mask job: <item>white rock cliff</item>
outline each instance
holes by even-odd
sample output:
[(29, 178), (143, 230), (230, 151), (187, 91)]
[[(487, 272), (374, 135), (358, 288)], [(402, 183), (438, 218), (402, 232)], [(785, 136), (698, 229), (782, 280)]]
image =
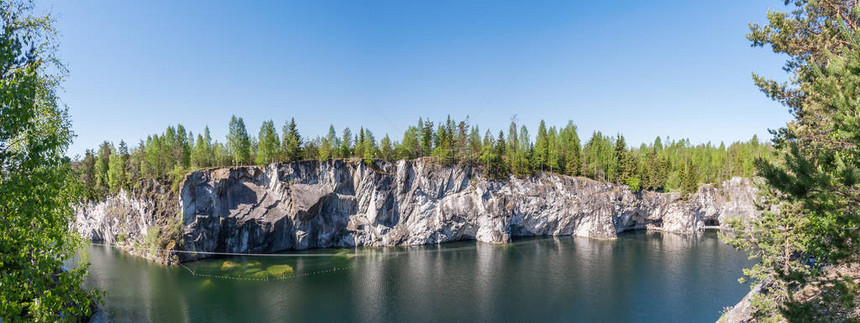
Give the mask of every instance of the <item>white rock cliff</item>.
[[(747, 179), (733, 178), (718, 186), (704, 185), (688, 200), (681, 199), (677, 193), (632, 192), (625, 186), (554, 174), (540, 174), (526, 179), (512, 178), (502, 181), (487, 180), (477, 168), (466, 166), (443, 166), (426, 159), (391, 163), (378, 161), (371, 167), (353, 160), (307, 161), (261, 167), (239, 167), (202, 170), (189, 173), (181, 184), (179, 197), (158, 199), (158, 194), (143, 196), (117, 195), (79, 208), (75, 226), (82, 235), (93, 240), (119, 244), (134, 253), (158, 260), (158, 254), (136, 252), (157, 234), (164, 235), (174, 226), (178, 243), (164, 246), (178, 250), (249, 253), (264, 253), (292, 249), (363, 246), (415, 245), (470, 239), (491, 243), (505, 243), (515, 236), (574, 235), (602, 239), (614, 239), (620, 232), (636, 229), (649, 229), (680, 233), (695, 233), (707, 226), (723, 226), (729, 217), (756, 217), (756, 190)], [(183, 262), (207, 255), (182, 256)], [(171, 210), (170, 203), (178, 204), (178, 210)]]

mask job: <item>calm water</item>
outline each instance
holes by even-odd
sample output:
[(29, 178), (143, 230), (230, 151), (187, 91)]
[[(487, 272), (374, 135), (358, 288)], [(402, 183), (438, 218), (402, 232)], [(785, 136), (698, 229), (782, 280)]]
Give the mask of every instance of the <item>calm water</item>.
[[(749, 288), (736, 282), (742, 268), (750, 264), (743, 254), (720, 242), (713, 231), (697, 237), (655, 233), (636, 232), (621, 235), (616, 242), (567, 237), (520, 240), (511, 245), (498, 246), (474, 242), (458, 242), (438, 246), (313, 250), (305, 253), (341, 253), (334, 257), (237, 257), (190, 263), (187, 268), (155, 265), (106, 247), (90, 247), (91, 272), (88, 284), (106, 291), (105, 304), (95, 321), (208, 321), (405, 321), (409, 322), (494, 321), (587, 321), (598, 322), (637, 321), (714, 322), (724, 307), (733, 305), (745, 295)], [(278, 281), (253, 281), (195, 276), (189, 270), (202, 274), (261, 277), (256, 267), (292, 278)]]

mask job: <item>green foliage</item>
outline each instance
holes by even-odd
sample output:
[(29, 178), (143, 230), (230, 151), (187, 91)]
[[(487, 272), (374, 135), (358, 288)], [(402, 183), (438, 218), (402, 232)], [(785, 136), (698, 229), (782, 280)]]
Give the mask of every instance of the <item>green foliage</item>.
[(550, 142), (548, 138), (548, 134), (545, 123), (542, 119), (539, 126), (538, 132), (534, 146), (533, 167), (537, 170), (543, 171), (547, 169), (550, 163), (549, 159), (550, 147)]
[(685, 168), (681, 174), (681, 194), (684, 199), (688, 198), (695, 193), (698, 187), (697, 173), (697, 166), (690, 164), (685, 167)]
[[(779, 83), (754, 74), (753, 81), (766, 95), (789, 108), (794, 117), (784, 128), (773, 131), (777, 158), (772, 160), (760, 159), (754, 164), (766, 183), (761, 190), (768, 203), (779, 205), (779, 212), (765, 212), (761, 218), (746, 226), (740, 223), (734, 225), (744, 233), (732, 240), (733, 244), (746, 250), (761, 261), (743, 273), (753, 282), (768, 282), (768, 293), (758, 296), (755, 303), (757, 316), (764, 319), (829, 321), (858, 320), (854, 308), (844, 309), (856, 317), (830, 316), (841, 311), (811, 314), (809, 304), (793, 302), (793, 292), (819, 279), (819, 269), (828, 265), (857, 264), (860, 260), (860, 212), (860, 191), (858, 187), (860, 176), (860, 118), (856, 112), (860, 102), (860, 54), (858, 9), (853, 1), (816, 1), (788, 0), (792, 12), (768, 12), (768, 25), (751, 24), (748, 39), (756, 46), (770, 46), (775, 52), (789, 55), (784, 69), (792, 74), (789, 83)], [(830, 304), (838, 307), (839, 301)]]
[(626, 183), (629, 178), (631, 178), (638, 169), (637, 160), (632, 156), (632, 152), (628, 151), (624, 137), (619, 134), (616, 140), (615, 151), (615, 159), (617, 171), (616, 182), (621, 183)]
[[(507, 137), (493, 138), (488, 131), (482, 140), (477, 125), (470, 125), (468, 120), (456, 121), (450, 117), (436, 125), (436, 131), (429, 127), (435, 124), (420, 118), (418, 124), (407, 128), (401, 141), (393, 141), (387, 134), (379, 143), (368, 129), (362, 128), (355, 134), (347, 127), (339, 138), (333, 125), (326, 136), (308, 140), (302, 139), (294, 118), (283, 126), (283, 136), (279, 138), (271, 120), (263, 122), (257, 137), (248, 138), (242, 119), (235, 116), (231, 119), (227, 145), (212, 140), (207, 126), (193, 143), (182, 125), (169, 126), (164, 133), (151, 135), (128, 153), (126, 147), (115, 153), (111, 143), (105, 142), (100, 147), (98, 155), (90, 153), (76, 164), (88, 200), (95, 200), (123, 188), (131, 190), (139, 189), (143, 181), (154, 180), (176, 186), (190, 168), (247, 165), (252, 157), (257, 165), (305, 159), (359, 158), (368, 165), (375, 160), (411, 159), (430, 156), (441, 164), (482, 165), (486, 174), (492, 179), (503, 179), (511, 175), (522, 177), (532, 176), (536, 172), (550, 172), (574, 176), (584, 175), (593, 179), (624, 184), (636, 183), (630, 188), (639, 189), (693, 192), (698, 184), (718, 182), (734, 176), (753, 176), (753, 159), (767, 156), (772, 146), (759, 143), (757, 139), (715, 147), (710, 144), (690, 145), (688, 140), (668, 141), (665, 145), (659, 136), (653, 144), (633, 148), (627, 147), (623, 136), (609, 137), (597, 132), (582, 146), (575, 126), (571, 121), (561, 128), (542, 126), (533, 142), (526, 127), (513, 121), (510, 125)], [(695, 171), (685, 173), (691, 165)], [(186, 152), (188, 163), (184, 163)]]
[(126, 189), (129, 183), (126, 165), (129, 158), (129, 154), (127, 146), (125, 142), (121, 140), (117, 153), (113, 155), (109, 162), (108, 177), (109, 190), (112, 195), (118, 192), (122, 189)]
[(434, 142), (432, 154), (436, 161), (445, 165), (450, 165), (456, 162), (455, 124), (449, 115), (447, 120), (444, 124), (440, 123), (436, 132), (433, 134)]
[(360, 141), (356, 144), (361, 147), (362, 158), (364, 163), (368, 165), (372, 165), (374, 159), (377, 154), (377, 147), (375, 143), (375, 138), (369, 130), (362, 129), (360, 139)]
[(581, 169), (582, 165), (581, 160), (581, 146), (576, 127), (571, 120), (569, 121), (566, 127), (560, 132), (560, 143), (561, 155), (565, 159), (560, 163), (563, 165), (562, 172), (571, 176), (577, 176), (581, 174)]
[(147, 232), (144, 238), (144, 247), (148, 249), (156, 249), (160, 248), (159, 243), (159, 239), (161, 235), (161, 228), (157, 226), (153, 226), (148, 228)]
[(264, 264), (257, 260), (234, 259), (233, 260), (213, 261), (209, 261), (201, 264), (197, 264), (192, 268), (195, 268), (195, 272), (199, 272), (220, 277), (244, 278), (255, 279), (275, 279), (288, 277), (294, 275), (294, 268), (287, 264)]
[(99, 195), (99, 193), (95, 191), (96, 184), (95, 173), (95, 162), (96, 164), (95, 156), (92, 150), (86, 149), (84, 158), (76, 165), (75, 169), (79, 176), (80, 180), (84, 187), (83, 195), (88, 200), (95, 200)]
[(399, 145), (395, 144), (397, 146), (396, 153), (398, 159), (412, 159), (417, 158), (422, 150), (421, 141), (421, 127), (410, 126), (404, 133), (403, 138)]
[(394, 157), (394, 149), (392, 145), (391, 140), (387, 134), (380, 142), (380, 148), (379, 150), (380, 158), (386, 161), (391, 161)]
[(432, 151), (433, 137), (434, 139), (433, 128), (433, 122), (428, 121), (424, 122), (420, 117), (418, 123), (418, 128), (420, 132), (420, 150), (418, 153), (419, 156), (427, 156)]
[(583, 164), (585, 169), (584, 174), (592, 178), (603, 181), (614, 181), (615, 179), (617, 164), (613, 142), (614, 140), (610, 137), (602, 135), (602, 133), (595, 131), (590, 139), (583, 149)]
[[(264, 121), (260, 129), (258, 139), (258, 148), (255, 156), (255, 160), (258, 165), (266, 165), (278, 161), (281, 156), (281, 143), (272, 120)], [(285, 136), (285, 140), (288, 140), (289, 136)], [(293, 153), (298, 154), (298, 149)]]
[(324, 161), (329, 159), (334, 158), (338, 155), (337, 151), (340, 144), (338, 141), (334, 127), (330, 125), (329, 131), (327, 136), (321, 140), (320, 149), (319, 147), (318, 153), (319, 159)]
[(241, 165), (249, 163), (251, 151), (251, 141), (242, 118), (237, 118), (234, 114), (229, 124), (229, 131), (227, 137), (228, 149), (233, 160), (233, 165)]
[(291, 118), (290, 122), (284, 125), (282, 133), (283, 133), (282, 149), (284, 156), (284, 161), (299, 161), (302, 157), (302, 139), (298, 131), (294, 118)]
[[(68, 229), (73, 217), (72, 205), (83, 195), (65, 153), (73, 138), (68, 110), (59, 107), (56, 91), (65, 74), (65, 67), (55, 58), (54, 21), (50, 16), (33, 16), (33, 3), (25, 1), (5, 1), (0, 4), (0, 22), (2, 29), (0, 36), (0, 62), (3, 72), (0, 76), (0, 321), (72, 321), (89, 316), (98, 297), (85, 291), (81, 286), (86, 270), (85, 264), (64, 269), (63, 262), (73, 256), (80, 242)], [(95, 162), (90, 157), (83, 172), (94, 185), (93, 176), (107, 186), (107, 159), (100, 163), (102, 173), (96, 174)]]
[(483, 152), (481, 158), (485, 165), (485, 174), (488, 178), (497, 180), (505, 178), (508, 174), (508, 170), (504, 162), (503, 156), (507, 155), (505, 139), (503, 132), (499, 132), (498, 138), (494, 141), (490, 135), (490, 131), (487, 131), (484, 142)]
[(209, 166), (209, 147), (205, 142), (203, 136), (198, 134), (196, 142), (191, 157), (191, 161), (192, 167), (196, 167), (196, 168)]
[(350, 128), (345, 128), (342, 133), (342, 137), (340, 143), (340, 147), (339, 154), (332, 157), (336, 158), (345, 158), (353, 156), (354, 149), (352, 135)]
[(624, 184), (628, 186), (631, 191), (636, 192), (641, 191), (640, 180), (638, 177), (630, 177), (625, 180)]
[(112, 150), (112, 145), (106, 141), (100, 145), (96, 159), (95, 166), (95, 185), (94, 190), (102, 194), (108, 191), (109, 185), (109, 176), (108, 174), (110, 161), (110, 157)]

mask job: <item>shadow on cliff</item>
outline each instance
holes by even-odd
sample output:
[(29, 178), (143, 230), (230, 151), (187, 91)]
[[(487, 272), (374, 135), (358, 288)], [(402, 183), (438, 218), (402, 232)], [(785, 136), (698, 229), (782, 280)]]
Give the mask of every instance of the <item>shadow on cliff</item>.
[(249, 209), (258, 203), (258, 197), (257, 193), (240, 180), (230, 180), (228, 181), (221, 182), (216, 185), (216, 192), (218, 199), (217, 216), (228, 216), (235, 213), (241, 206), (247, 206)]

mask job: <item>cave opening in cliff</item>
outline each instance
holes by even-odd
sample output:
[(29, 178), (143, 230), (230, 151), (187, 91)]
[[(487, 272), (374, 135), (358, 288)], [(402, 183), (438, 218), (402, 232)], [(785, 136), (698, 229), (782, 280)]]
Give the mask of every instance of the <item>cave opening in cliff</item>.
[(704, 222), (705, 226), (720, 226), (719, 220), (717, 219), (706, 219)]

